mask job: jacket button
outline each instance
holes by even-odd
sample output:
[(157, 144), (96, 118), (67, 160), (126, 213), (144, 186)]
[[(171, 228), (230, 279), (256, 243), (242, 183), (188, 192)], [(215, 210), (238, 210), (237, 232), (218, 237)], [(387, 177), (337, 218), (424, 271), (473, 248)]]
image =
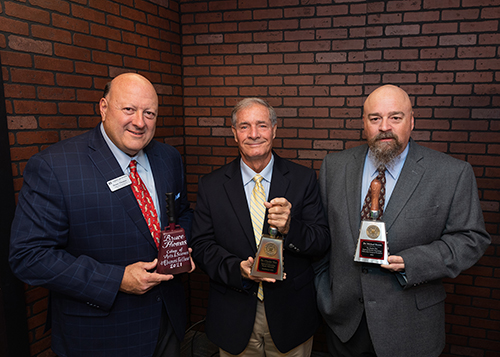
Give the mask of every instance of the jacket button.
[(363, 268), (362, 271), (363, 274), (367, 274), (368, 273), (368, 269), (367, 268)]
[(364, 299), (361, 297), (360, 299), (359, 297), (359, 302), (362, 303), (364, 303)]

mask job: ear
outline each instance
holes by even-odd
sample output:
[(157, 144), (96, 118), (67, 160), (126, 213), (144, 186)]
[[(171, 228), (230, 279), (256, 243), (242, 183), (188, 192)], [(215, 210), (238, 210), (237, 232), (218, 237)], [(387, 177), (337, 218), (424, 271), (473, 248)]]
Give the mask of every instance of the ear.
[(108, 106), (107, 100), (105, 98), (101, 98), (100, 102), (99, 103), (99, 107), (101, 118), (101, 119), (103, 122), (105, 121), (106, 113)]
[(414, 113), (412, 110), (411, 115), (411, 130), (415, 129), (414, 128)]
[(236, 128), (233, 126), (231, 128), (232, 130), (235, 142), (238, 143)]
[(272, 129), (273, 131), (273, 140), (275, 139), (277, 131), (277, 125), (278, 124), (274, 125)]

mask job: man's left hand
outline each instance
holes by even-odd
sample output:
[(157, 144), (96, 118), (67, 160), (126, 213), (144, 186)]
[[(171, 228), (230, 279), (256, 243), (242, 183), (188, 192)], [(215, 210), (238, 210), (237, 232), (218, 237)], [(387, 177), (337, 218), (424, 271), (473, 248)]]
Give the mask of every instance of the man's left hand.
[(277, 197), (279, 198), (275, 198), (269, 202), (264, 203), (268, 211), (268, 223), (269, 225), (277, 228), (279, 232), (283, 235), (288, 233), (290, 225), (291, 215), (291, 211), (292, 205), (287, 199), (282, 197)]
[(398, 256), (393, 255), (388, 257), (388, 260), (389, 264), (387, 265), (381, 265), (381, 267), (389, 270), (393, 272), (400, 272), (405, 270), (405, 266), (403, 258), (400, 256)]

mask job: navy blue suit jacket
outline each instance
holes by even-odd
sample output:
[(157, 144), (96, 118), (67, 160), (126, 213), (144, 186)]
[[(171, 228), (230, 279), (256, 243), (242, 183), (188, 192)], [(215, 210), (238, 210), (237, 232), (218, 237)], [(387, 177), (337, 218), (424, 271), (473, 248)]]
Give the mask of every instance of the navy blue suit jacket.
[[(244, 190), (240, 167), (240, 158), (202, 178), (199, 183), (197, 203), (194, 215), (192, 245), (194, 259), (210, 278), (210, 291), (206, 324), (207, 335), (216, 345), (233, 354), (241, 353), (247, 345), (255, 323), (258, 284), (242, 278), (240, 270), (240, 262), (254, 256), (257, 250), (247, 201)], [(285, 280), (274, 283), (264, 283), (264, 300), (268, 324), (273, 341), (281, 352), (286, 352), (309, 339), (315, 332), (321, 320), (317, 307), (312, 264), (313, 258), (324, 253), (330, 244), (327, 222), (320, 200), (316, 174), (313, 170), (281, 158), (276, 154), (268, 200), (278, 197), (285, 197), (292, 205), (290, 229), (284, 241), (284, 269), (287, 275)], [(263, 231), (267, 232), (269, 228), (266, 214)]]
[[(158, 252), (130, 186), (111, 192), (106, 182), (124, 174), (102, 136), (99, 125), (89, 132), (58, 143), (32, 157), (24, 170), (24, 183), (21, 190), (12, 229), (10, 256), (11, 267), (18, 278), (31, 285), (40, 285), (51, 291), (52, 347), (59, 356), (151, 356), (157, 341), (163, 304), (178, 337), (182, 340), (186, 324), (184, 291), (179, 277), (162, 283), (143, 295), (134, 295), (118, 292), (126, 265), (141, 261), (150, 262), (157, 256)], [(153, 141), (145, 148), (152, 170), (160, 203), (168, 192), (174, 192), (177, 197), (176, 204), (179, 220), (189, 238), (192, 215), (187, 198), (181, 156), (175, 148)], [(161, 227), (165, 226), (167, 217), (165, 204), (161, 204)]]

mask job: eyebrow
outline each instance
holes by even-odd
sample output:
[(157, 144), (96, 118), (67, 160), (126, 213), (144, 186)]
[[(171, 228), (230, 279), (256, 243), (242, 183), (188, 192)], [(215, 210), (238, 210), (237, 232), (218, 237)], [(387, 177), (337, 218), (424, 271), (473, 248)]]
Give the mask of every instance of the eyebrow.
[[(246, 121), (242, 121), (244, 122), (237, 123), (236, 125), (250, 125), (250, 122)], [(267, 124), (267, 121), (265, 120), (260, 120), (255, 123), (257, 124)]]

